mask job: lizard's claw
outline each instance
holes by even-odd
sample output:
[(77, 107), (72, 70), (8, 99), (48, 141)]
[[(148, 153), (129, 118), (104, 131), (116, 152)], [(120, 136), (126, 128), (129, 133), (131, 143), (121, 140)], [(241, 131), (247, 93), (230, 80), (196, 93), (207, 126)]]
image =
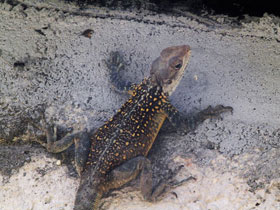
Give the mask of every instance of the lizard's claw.
[[(46, 107), (45, 105), (40, 105), (31, 113), (28, 114), (32, 116), (33, 117), (29, 117), (27, 120), (28, 123), (33, 127), (37, 129), (37, 131), (33, 130), (33, 133), (37, 133), (32, 135), (35, 137), (30, 138), (30, 140), (38, 143), (44, 147), (46, 148), (47, 147), (46, 138), (51, 138), (55, 141), (56, 141), (57, 133), (57, 128), (56, 126), (52, 126), (47, 122), (45, 113)], [(42, 132), (44, 134), (40, 134), (38, 137), (37, 132), (38, 130)], [(50, 120), (53, 121), (53, 119)], [(44, 136), (44, 138), (41, 137)]]
[(213, 108), (212, 106), (207, 106), (209, 107), (204, 110), (198, 113), (198, 117), (199, 117), (201, 121), (203, 121), (207, 119), (220, 118), (222, 117), (219, 115), (225, 112), (231, 112), (231, 113), (233, 112), (233, 108), (229, 106), (218, 105)]
[(192, 176), (189, 177), (180, 181), (176, 181), (175, 177), (183, 167), (184, 166), (179, 166), (173, 171), (172, 171), (170, 176), (165, 180), (161, 180), (160, 182), (153, 191), (151, 196), (150, 199), (152, 202), (160, 200), (164, 197), (165, 194), (189, 181), (194, 180), (196, 180), (196, 178)]
[(115, 73), (119, 73), (120, 71), (124, 70), (124, 61), (122, 56), (119, 51), (114, 51), (112, 52), (111, 52), (108, 59), (104, 61), (107, 67), (111, 72), (110, 72), (111, 74)]
[(221, 119), (221, 117), (220, 115), (225, 112), (233, 112), (233, 108), (229, 106), (218, 105), (214, 107), (210, 106), (204, 110), (201, 111), (194, 116), (190, 116), (188, 117), (178, 126), (176, 130), (178, 134), (183, 136), (190, 132), (191, 131), (195, 130), (197, 126), (203, 122), (207, 119), (212, 119), (216, 118)]
[(115, 91), (122, 93), (131, 90), (133, 85), (130, 81), (126, 81), (122, 75), (121, 76), (121, 72), (125, 70), (125, 66), (127, 65), (124, 60), (123, 57), (123, 55), (118, 51), (114, 51), (112, 52), (111, 52), (108, 59), (107, 60), (103, 60), (109, 72), (110, 80)]

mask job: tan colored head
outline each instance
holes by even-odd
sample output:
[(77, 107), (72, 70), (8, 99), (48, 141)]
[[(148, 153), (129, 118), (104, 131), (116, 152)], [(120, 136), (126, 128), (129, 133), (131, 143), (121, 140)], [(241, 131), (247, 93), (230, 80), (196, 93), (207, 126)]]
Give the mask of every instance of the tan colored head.
[(189, 46), (187, 45), (182, 45), (180, 46), (175, 46), (169, 47), (163, 50), (160, 55), (153, 63), (150, 72), (151, 80), (154, 85), (158, 85), (162, 87), (164, 93), (169, 96), (172, 94), (178, 85), (179, 84), (189, 60), (190, 54), (191, 51)]

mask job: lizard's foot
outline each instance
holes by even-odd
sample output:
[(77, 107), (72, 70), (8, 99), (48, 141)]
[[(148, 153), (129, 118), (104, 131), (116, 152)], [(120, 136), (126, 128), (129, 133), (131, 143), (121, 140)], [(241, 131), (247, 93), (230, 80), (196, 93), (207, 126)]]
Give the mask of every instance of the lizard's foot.
[(195, 130), (199, 124), (200, 124), (206, 120), (207, 119), (216, 119), (214, 118), (222, 119), (221, 116), (222, 113), (229, 112), (233, 113), (233, 108), (229, 106), (218, 105), (214, 107), (210, 106), (209, 106), (204, 110), (201, 111), (194, 116), (187, 117), (187, 119), (183, 121), (177, 129), (177, 133), (180, 135), (184, 135), (191, 131)]
[(29, 116), (32, 115), (32, 117), (29, 117), (27, 120), (28, 123), (36, 129), (43, 133), (44, 134), (40, 135), (45, 137), (44, 139), (40, 137), (36, 137), (35, 135), (30, 138), (30, 140), (38, 143), (44, 147), (47, 148), (47, 144), (46, 139), (47, 136), (47, 141), (51, 139), (52, 141), (56, 141), (57, 137), (57, 127), (55, 126), (50, 126), (46, 119), (45, 112), (46, 107), (43, 104), (42, 106), (38, 106), (36, 110), (31, 113), (28, 114)]
[(125, 92), (131, 90), (133, 85), (132, 84), (131, 82), (127, 81), (124, 80), (121, 75), (121, 72), (125, 70), (126, 63), (124, 61), (123, 57), (120, 52), (116, 51), (112, 51), (114, 52), (111, 52), (109, 57), (106, 61), (105, 59), (105, 63), (109, 71), (109, 74), (111, 82), (114, 88), (119, 92)]
[(217, 118), (221, 118), (221, 116), (220, 115), (225, 112), (233, 112), (233, 108), (229, 106), (218, 105), (214, 107), (210, 106), (204, 110), (203, 110), (200, 112), (199, 112), (197, 117), (199, 121), (203, 122), (204, 120), (209, 119)]
[(184, 166), (180, 166), (176, 168), (166, 180), (161, 180), (158, 185), (154, 188), (150, 197), (148, 200), (154, 202), (162, 200), (166, 194), (172, 192), (170, 191), (192, 180), (196, 180), (196, 178), (192, 176), (189, 177), (180, 181), (176, 181), (175, 177), (182, 168)]

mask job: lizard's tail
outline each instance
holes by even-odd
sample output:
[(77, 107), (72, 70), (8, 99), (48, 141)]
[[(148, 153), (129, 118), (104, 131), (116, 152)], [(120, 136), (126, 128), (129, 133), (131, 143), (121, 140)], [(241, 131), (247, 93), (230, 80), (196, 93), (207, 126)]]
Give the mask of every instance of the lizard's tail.
[(98, 210), (99, 208), (98, 209), (100, 202), (100, 201), (102, 197), (103, 193), (100, 191), (98, 192), (97, 192), (94, 202), (92, 210)]
[(74, 206), (74, 210), (98, 210), (99, 204), (103, 194), (103, 192), (98, 189), (99, 182), (97, 181), (99, 180), (92, 180), (92, 177), (90, 176), (86, 176), (81, 178), (80, 185), (77, 192)]

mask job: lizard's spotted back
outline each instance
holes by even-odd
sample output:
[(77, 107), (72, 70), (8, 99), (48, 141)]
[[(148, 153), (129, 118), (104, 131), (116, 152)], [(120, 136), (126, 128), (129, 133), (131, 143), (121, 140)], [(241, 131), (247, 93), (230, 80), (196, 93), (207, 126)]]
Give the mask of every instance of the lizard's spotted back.
[(150, 79), (145, 79), (141, 84), (135, 87), (131, 96), (128, 100), (118, 111), (113, 118), (108, 121), (100, 128), (96, 132), (91, 138), (92, 146), (91, 144), (91, 149), (87, 163), (88, 167), (94, 167), (102, 174), (107, 174), (110, 170), (128, 160), (139, 155), (143, 155), (146, 156), (151, 147), (156, 136), (166, 116), (161, 108), (166, 105), (167, 99), (165, 95), (162, 91), (161, 87), (152, 85)]

